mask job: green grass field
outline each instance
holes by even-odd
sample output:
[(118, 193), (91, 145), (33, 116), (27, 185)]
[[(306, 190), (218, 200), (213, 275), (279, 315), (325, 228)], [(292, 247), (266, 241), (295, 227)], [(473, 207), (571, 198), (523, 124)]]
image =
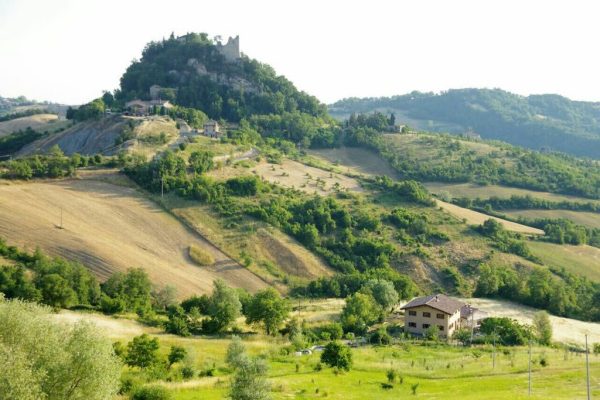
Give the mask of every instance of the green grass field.
[(547, 266), (558, 268), (564, 267), (568, 271), (584, 276), (593, 281), (600, 282), (600, 249), (589, 246), (582, 246), (560, 245), (544, 242), (537, 242), (533, 241), (528, 243), (534, 255), (538, 256)]
[[(391, 399), (412, 397), (412, 384), (418, 384), (416, 397), (431, 399), (528, 399), (528, 349), (523, 347), (499, 349), (496, 354), (496, 364), (493, 368), (491, 347), (464, 348), (444, 345), (430, 346), (403, 344), (384, 347), (367, 346), (353, 350), (354, 366), (350, 372), (337, 374), (331, 369), (326, 367), (316, 372), (315, 367), (319, 362), (319, 352), (309, 356), (279, 355), (279, 350), (284, 344), (273, 343), (266, 346), (268, 339), (248, 343), (254, 354), (260, 354), (268, 360), (274, 399), (308, 399), (319, 398), (342, 399)], [(570, 399), (585, 398), (585, 367), (584, 356), (548, 348), (534, 348), (532, 352), (532, 399)], [(226, 395), (229, 376), (223, 363), (227, 340), (208, 341), (200, 339), (195, 347), (206, 363), (217, 362), (217, 376), (201, 378), (186, 382), (164, 383), (172, 391), (176, 400), (206, 399), (221, 399)], [(592, 356), (591, 372), (594, 394), (600, 394), (600, 357)], [(403, 379), (403, 383), (395, 382), (390, 390), (381, 387), (386, 381), (386, 370), (394, 368)], [(542, 357), (549, 363), (545, 368), (539, 364)]]

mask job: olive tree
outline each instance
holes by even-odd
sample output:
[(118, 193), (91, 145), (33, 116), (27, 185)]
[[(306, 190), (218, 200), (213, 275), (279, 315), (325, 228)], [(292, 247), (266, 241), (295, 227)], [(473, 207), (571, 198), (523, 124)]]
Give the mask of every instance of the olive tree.
[(43, 398), (47, 400), (101, 400), (114, 397), (118, 389), (120, 370), (120, 362), (114, 354), (111, 342), (100, 335), (93, 325), (81, 322), (71, 325), (62, 324), (50, 317), (50, 310), (46, 307), (17, 300), (5, 301), (0, 297), (0, 376), (0, 398), (25, 400)]

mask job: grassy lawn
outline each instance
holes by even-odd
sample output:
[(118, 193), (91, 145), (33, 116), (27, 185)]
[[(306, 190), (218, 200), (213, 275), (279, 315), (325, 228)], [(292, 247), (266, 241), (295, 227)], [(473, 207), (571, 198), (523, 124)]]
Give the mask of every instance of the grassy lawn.
[[(353, 350), (354, 368), (349, 372), (336, 375), (332, 369), (324, 367), (322, 371), (314, 371), (319, 361), (319, 354), (299, 357), (294, 355), (270, 357), (270, 375), (274, 399), (309, 399), (313, 398), (350, 399), (391, 399), (412, 397), (412, 384), (418, 384), (416, 397), (431, 399), (484, 399), (528, 398), (527, 348), (507, 348), (505, 353), (498, 351), (496, 355), (496, 367), (492, 367), (491, 348), (470, 349), (445, 346), (430, 347), (410, 344), (385, 347), (366, 347)], [(543, 348), (534, 348), (532, 358), (534, 362), (532, 376), (532, 398), (545, 399), (568, 399), (585, 398), (585, 370), (584, 357), (555, 349)], [(170, 384), (176, 400), (222, 398), (227, 392), (227, 376), (200, 379), (183, 388), (181, 383)], [(403, 379), (403, 383), (396, 382), (391, 389), (383, 389), (381, 384), (386, 382), (386, 370), (394, 368)], [(591, 369), (592, 377), (597, 377), (600, 372), (600, 359), (593, 355)], [(600, 394), (599, 381), (592, 379), (594, 394)], [(543, 368), (539, 362), (544, 357), (549, 364)]]
[(582, 246), (560, 245), (550, 243), (533, 241), (528, 243), (532, 251), (536, 256), (540, 257), (545, 264), (549, 266), (559, 268), (563, 267), (569, 271), (586, 277), (593, 281), (600, 282), (600, 249), (589, 246)]

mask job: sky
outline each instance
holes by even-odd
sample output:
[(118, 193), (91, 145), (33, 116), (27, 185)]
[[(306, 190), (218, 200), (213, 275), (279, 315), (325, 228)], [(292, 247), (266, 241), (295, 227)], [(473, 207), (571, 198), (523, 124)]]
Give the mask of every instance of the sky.
[(600, 1), (475, 0), (454, 0), (283, 1), (181, 0), (119, 0), (0, 0), (0, 96), (13, 97), (24, 95), (29, 98), (72, 104), (84, 103), (119, 85), (119, 79), (132, 60), (140, 57), (146, 42), (189, 32), (205, 32), (212, 36), (240, 35), (240, 49), (250, 57), (269, 64), (303, 90), (328, 103), (347, 97), (391, 96), (416, 90), (437, 92), (453, 88), (475, 87), (500, 88), (520, 94), (556, 93), (578, 100), (600, 101), (600, 53), (597, 42), (600, 37)]

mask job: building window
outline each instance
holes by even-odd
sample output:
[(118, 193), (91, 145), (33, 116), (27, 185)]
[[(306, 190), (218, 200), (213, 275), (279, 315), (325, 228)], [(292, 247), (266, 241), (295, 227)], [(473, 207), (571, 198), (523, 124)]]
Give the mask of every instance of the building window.
[(436, 315), (438, 319), (444, 319), (444, 314), (440, 313), (439, 313)]
[(429, 328), (430, 326), (430, 324), (422, 324), (422, 328), (425, 329)]
[(414, 322), (409, 322), (408, 325), (410, 327), (416, 328), (416, 323)]
[(416, 311), (409, 311), (409, 315), (411, 316), (415, 316), (417, 315)]
[(444, 326), (440, 325), (438, 325), (438, 327), (440, 331), (444, 331)]
[(429, 318), (430, 316), (431, 318), (431, 314), (428, 312), (423, 312), (423, 317)]

